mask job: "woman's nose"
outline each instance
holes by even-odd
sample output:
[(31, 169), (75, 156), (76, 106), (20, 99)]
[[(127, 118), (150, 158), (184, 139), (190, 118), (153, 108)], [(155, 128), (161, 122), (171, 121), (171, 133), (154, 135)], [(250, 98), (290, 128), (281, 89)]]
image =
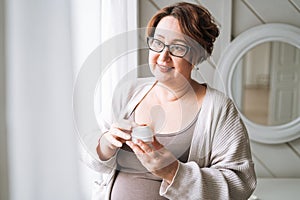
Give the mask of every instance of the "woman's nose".
[(166, 45), (165, 47), (161, 53), (160, 52), (159, 59), (162, 61), (169, 61), (171, 59), (169, 49)]

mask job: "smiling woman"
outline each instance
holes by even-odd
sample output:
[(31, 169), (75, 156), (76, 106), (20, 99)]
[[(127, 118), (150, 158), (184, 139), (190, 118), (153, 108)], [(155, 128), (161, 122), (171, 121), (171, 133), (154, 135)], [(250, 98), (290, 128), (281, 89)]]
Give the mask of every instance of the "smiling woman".
[[(105, 199), (131, 199), (247, 199), (252, 193), (256, 185), (256, 180), (247, 131), (232, 101), (222, 93), (212, 88), (206, 83), (199, 83), (190, 77), (193, 66), (207, 59), (212, 52), (215, 40), (219, 33), (218, 28), (210, 13), (202, 6), (189, 3), (178, 3), (166, 7), (160, 10), (151, 18), (146, 31), (149, 54), (149, 66), (154, 77), (133, 79), (126, 82), (120, 81), (114, 92), (112, 104), (98, 121), (100, 129), (97, 141), (96, 153), (98, 157), (94, 162), (99, 172), (107, 174), (107, 178), (100, 186), (107, 186)], [(149, 144), (140, 140), (132, 140), (132, 130), (143, 125), (150, 127), (154, 133), (153, 142)]]

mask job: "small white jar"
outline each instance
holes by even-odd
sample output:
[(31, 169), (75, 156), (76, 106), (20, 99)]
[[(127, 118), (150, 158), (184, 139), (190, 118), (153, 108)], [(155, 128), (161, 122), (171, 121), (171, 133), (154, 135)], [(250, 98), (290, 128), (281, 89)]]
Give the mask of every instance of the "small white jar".
[(149, 126), (138, 126), (132, 129), (132, 135), (131, 133), (132, 139), (132, 141), (135, 143), (137, 143), (137, 139), (139, 139), (147, 143), (152, 143), (153, 141), (153, 132)]

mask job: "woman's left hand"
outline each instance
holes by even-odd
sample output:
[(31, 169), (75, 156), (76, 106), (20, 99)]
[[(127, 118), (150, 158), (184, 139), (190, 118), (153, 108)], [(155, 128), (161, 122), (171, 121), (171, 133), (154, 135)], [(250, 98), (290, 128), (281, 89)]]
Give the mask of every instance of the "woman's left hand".
[(141, 140), (138, 140), (136, 144), (131, 141), (126, 141), (126, 143), (133, 151), (144, 167), (153, 174), (164, 179), (170, 184), (172, 182), (173, 178), (175, 175), (179, 164), (177, 158), (161, 144), (157, 141), (155, 137), (154, 136), (154, 140), (151, 144), (151, 145), (146, 143)]

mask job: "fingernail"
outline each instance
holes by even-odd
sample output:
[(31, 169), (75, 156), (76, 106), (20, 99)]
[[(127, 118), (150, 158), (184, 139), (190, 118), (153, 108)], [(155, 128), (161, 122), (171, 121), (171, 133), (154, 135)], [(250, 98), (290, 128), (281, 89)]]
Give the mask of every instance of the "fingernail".
[(138, 144), (141, 144), (139, 145), (143, 144), (142, 140), (139, 139), (137, 140)]
[(131, 137), (130, 135), (126, 135), (125, 139), (129, 140)]

